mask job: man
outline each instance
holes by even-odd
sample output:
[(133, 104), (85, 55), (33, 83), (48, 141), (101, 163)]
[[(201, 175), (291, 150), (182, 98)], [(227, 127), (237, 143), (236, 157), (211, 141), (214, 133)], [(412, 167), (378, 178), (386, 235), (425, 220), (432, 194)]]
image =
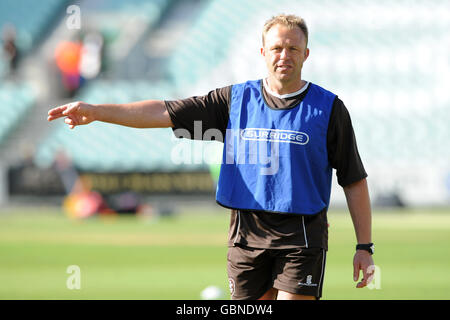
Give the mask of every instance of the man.
[[(343, 187), (354, 226), (358, 244), (353, 263), (354, 282), (359, 280), (361, 270), (364, 276), (356, 288), (367, 286), (373, 276), (373, 245), (371, 241), (371, 211), (365, 171), (359, 156), (349, 114), (342, 101), (334, 94), (301, 78), (302, 67), (309, 55), (308, 43), (308, 30), (303, 19), (292, 15), (279, 15), (267, 21), (264, 27), (261, 53), (267, 65), (268, 75), (266, 79), (238, 84), (214, 90), (205, 96), (173, 101), (159, 101), (151, 100), (124, 104), (94, 105), (76, 102), (49, 110), (49, 121), (63, 117), (70, 128), (97, 120), (138, 128), (172, 127), (178, 137), (183, 136), (178, 129), (194, 133), (194, 121), (201, 121), (202, 130), (219, 129), (225, 138), (223, 159), (215, 200), (221, 205), (232, 209), (228, 241), (228, 274), (232, 299), (317, 299), (321, 297), (328, 240), (326, 213), (329, 205), (332, 167), (336, 169), (339, 184)], [(272, 162), (260, 161), (262, 154)]]

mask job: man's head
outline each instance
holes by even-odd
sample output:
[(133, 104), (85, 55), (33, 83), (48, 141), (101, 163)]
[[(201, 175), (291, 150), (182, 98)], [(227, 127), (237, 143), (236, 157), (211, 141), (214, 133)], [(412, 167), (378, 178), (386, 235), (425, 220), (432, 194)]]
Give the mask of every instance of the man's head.
[(309, 54), (309, 49), (307, 48), (308, 36), (308, 29), (303, 19), (293, 15), (279, 15), (272, 18), (265, 23), (262, 36), (263, 46), (261, 49), (261, 53), (265, 59), (269, 74), (269, 78), (276, 81), (286, 89), (295, 88), (299, 86), (301, 82), (301, 70), (304, 62), (307, 58)]

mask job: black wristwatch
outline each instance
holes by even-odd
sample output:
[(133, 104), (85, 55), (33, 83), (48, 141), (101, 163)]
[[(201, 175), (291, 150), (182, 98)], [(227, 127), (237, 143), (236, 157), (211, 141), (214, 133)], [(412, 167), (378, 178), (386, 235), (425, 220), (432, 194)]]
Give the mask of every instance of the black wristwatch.
[(368, 251), (372, 256), (374, 253), (374, 245), (373, 243), (370, 243), (366, 244), (357, 244), (356, 246), (356, 250), (364, 250)]

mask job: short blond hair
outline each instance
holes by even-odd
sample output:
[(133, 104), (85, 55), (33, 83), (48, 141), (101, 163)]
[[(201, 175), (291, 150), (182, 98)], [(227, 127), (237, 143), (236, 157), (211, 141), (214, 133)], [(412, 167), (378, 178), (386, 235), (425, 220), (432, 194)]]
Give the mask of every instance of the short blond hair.
[(282, 25), (287, 27), (291, 29), (298, 27), (302, 31), (305, 36), (307, 45), (308, 41), (308, 29), (306, 23), (303, 18), (299, 17), (300, 16), (293, 15), (279, 14), (266, 21), (263, 28), (262, 39), (263, 47), (265, 44), (265, 36), (270, 29), (275, 25)]

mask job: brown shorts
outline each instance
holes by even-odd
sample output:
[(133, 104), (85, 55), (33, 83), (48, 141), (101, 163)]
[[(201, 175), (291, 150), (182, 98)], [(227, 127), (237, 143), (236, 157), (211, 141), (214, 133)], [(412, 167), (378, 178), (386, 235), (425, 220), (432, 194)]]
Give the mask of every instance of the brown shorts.
[(227, 267), (231, 296), (232, 300), (255, 300), (259, 298), (268, 290), (273, 287), (273, 288), (291, 293), (318, 297), (319, 299), (322, 295), (322, 290), (326, 257), (326, 251), (320, 248), (276, 249), (258, 249), (240, 246), (233, 246), (228, 249), (227, 261), (228, 259)]

